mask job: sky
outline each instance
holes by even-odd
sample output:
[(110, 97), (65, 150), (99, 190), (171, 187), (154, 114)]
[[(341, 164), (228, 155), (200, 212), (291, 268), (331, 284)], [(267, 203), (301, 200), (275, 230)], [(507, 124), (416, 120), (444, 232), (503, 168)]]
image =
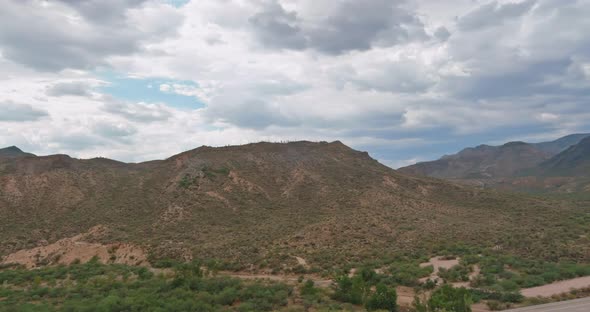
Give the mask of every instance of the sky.
[(356, 149), (366, 151), (381, 162), (395, 168), (457, 152), (463, 147), (519, 140), (533, 142), (551, 140), (569, 134), (590, 131), (590, 1), (586, 0), (412, 0), (1, 0), (0, 5), (0, 146), (14, 146), (41, 155), (63, 153), (79, 158), (104, 157), (131, 162), (160, 159), (203, 145), (220, 146), (265, 141), (341, 141)]

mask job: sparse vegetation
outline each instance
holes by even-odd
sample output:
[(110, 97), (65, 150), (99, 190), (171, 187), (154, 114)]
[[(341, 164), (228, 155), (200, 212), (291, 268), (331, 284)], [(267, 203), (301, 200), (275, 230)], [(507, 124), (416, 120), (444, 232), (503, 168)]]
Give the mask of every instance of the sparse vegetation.
[(95, 261), (89, 263), (69, 266), (49, 267), (37, 270), (6, 270), (0, 272), (0, 310), (37, 311), (216, 311), (224, 310), (245, 311), (267, 311), (276, 310), (287, 305), (287, 300), (292, 294), (292, 289), (285, 285), (275, 283), (247, 282), (229, 278), (204, 276), (198, 263), (176, 266), (170, 275), (160, 275), (150, 272), (147, 268), (116, 265), (103, 265)]
[(454, 288), (449, 285), (445, 285), (436, 290), (427, 298), (421, 298), (417, 296), (414, 301), (413, 305), (416, 311), (417, 312), (443, 312), (447, 311), (460, 312), (471, 312), (472, 297), (470, 292), (464, 288)]
[(332, 298), (341, 302), (346, 302), (357, 305), (364, 305), (368, 311), (382, 310), (389, 311), (397, 311), (397, 294), (395, 289), (395, 285), (388, 285), (380, 281), (383, 276), (377, 274), (372, 270), (364, 268), (355, 275), (351, 277), (344, 275), (338, 277), (335, 281), (335, 289)]
[(491, 253), (481, 257), (476, 261), (481, 268), (481, 275), (472, 282), (472, 286), (479, 288), (487, 289), (499, 292), (515, 292), (522, 288), (528, 288), (548, 284), (560, 280), (570, 279), (577, 277), (590, 275), (590, 265), (583, 263), (577, 263), (570, 261), (563, 261), (556, 263), (548, 262), (540, 260), (530, 260), (508, 255), (501, 255)]

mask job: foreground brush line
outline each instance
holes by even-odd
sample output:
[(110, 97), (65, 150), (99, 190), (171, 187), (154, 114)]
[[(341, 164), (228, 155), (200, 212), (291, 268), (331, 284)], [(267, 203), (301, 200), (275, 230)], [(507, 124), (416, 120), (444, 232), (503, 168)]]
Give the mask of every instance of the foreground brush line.
[(116, 264), (104, 265), (95, 258), (86, 264), (75, 264), (68, 266), (45, 267), (33, 270), (22, 269), (6, 269), (0, 272), (0, 311), (280, 311), (306, 311), (312, 308), (319, 310), (356, 310), (364, 308), (369, 311), (379, 310), (398, 311), (395, 289), (382, 284), (374, 285), (368, 281), (363, 284), (363, 292), (358, 302), (350, 302), (346, 296), (351, 289), (336, 288), (336, 292), (346, 298), (340, 298), (329, 289), (316, 288), (311, 280), (301, 281), (296, 285), (291, 285), (263, 280), (247, 281), (217, 275), (203, 268), (200, 263), (177, 264), (167, 270), (151, 270), (147, 268)]
[(0, 311), (307, 311), (311, 309), (318, 311), (412, 311), (425, 312), (451, 308), (458, 312), (469, 312), (472, 301), (471, 293), (465, 288), (456, 289), (447, 285), (436, 290), (423, 300), (417, 298), (414, 307), (398, 307), (395, 288), (378, 281), (375, 274), (364, 272), (356, 277), (341, 276), (330, 289), (317, 288), (312, 280), (304, 281), (302, 277), (295, 286), (263, 280), (249, 281), (219, 276), (197, 263), (176, 264), (167, 270), (152, 270), (147, 268), (117, 264), (103, 265), (95, 257), (89, 263), (66, 266), (46, 267), (33, 270), (22, 268), (0, 270)]
[[(86, 263), (75, 262), (68, 266), (62, 265), (41, 267), (33, 270), (17, 265), (5, 265), (0, 270), (0, 311), (230, 311), (306, 311), (310, 309), (325, 311), (385, 310), (390, 311), (471, 311), (471, 306), (493, 310), (574, 298), (584, 296), (585, 290), (543, 299), (526, 298), (513, 289), (502, 289), (508, 280), (501, 278), (506, 275), (496, 269), (497, 283), (471, 288), (482, 279), (488, 279), (489, 268), (505, 267), (505, 263), (512, 263), (511, 274), (528, 276), (542, 266), (513, 258), (484, 256), (476, 263), (481, 266), (481, 274), (471, 280), (466, 288), (453, 282), (448, 276), (450, 272), (473, 263), (474, 259), (460, 260), (449, 270), (439, 270), (440, 284), (436, 285), (429, 279), (421, 283), (421, 277), (430, 277), (433, 271), (432, 267), (423, 267), (417, 262), (398, 262), (387, 268), (373, 269), (369, 266), (347, 272), (334, 271), (331, 279), (319, 279), (315, 274), (305, 274), (295, 278), (284, 278), (273, 276), (237, 274), (221, 270), (225, 267), (218, 261), (180, 263), (173, 261), (164, 261), (159, 263), (160, 268), (139, 267), (120, 264), (101, 264), (97, 256)], [(588, 267), (564, 265), (562, 271), (565, 277), (588, 269)], [(532, 266), (528, 271), (518, 266), (517, 262)]]

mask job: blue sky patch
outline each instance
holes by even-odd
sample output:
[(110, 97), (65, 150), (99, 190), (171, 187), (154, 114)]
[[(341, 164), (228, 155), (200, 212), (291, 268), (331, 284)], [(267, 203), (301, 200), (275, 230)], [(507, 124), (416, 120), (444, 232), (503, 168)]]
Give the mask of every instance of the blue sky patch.
[(179, 7), (181, 7), (191, 1), (189, 0), (164, 0), (165, 3), (168, 3), (174, 6)]
[(205, 106), (196, 96), (179, 94), (175, 92), (172, 87), (168, 88), (164, 87), (162, 91), (160, 86), (165, 85), (169, 86), (178, 85), (186, 86), (188, 88), (198, 88), (196, 82), (161, 78), (131, 78), (125, 75), (107, 71), (97, 73), (99, 78), (109, 83), (109, 84), (99, 88), (99, 91), (110, 95), (118, 99), (134, 102), (161, 103), (179, 109), (194, 109), (201, 108)]

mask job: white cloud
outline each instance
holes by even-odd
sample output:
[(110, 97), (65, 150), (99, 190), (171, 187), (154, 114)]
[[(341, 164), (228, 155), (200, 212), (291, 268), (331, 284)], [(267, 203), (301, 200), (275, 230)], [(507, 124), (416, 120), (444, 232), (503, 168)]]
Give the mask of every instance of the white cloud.
[[(26, 103), (28, 109), (48, 114), (17, 123), (1, 121), (0, 143), (21, 144), (35, 152), (65, 152), (80, 156), (108, 156), (128, 160), (159, 158), (203, 144), (214, 145), (237, 144), (260, 140), (305, 139), (330, 140), (340, 139), (354, 146), (378, 151), (390, 165), (422, 157), (415, 149), (426, 149), (433, 142), (481, 136), (484, 141), (532, 137), (535, 132), (552, 134), (590, 130), (590, 73), (590, 39), (583, 30), (589, 29), (590, 5), (583, 1), (554, 2), (549, 0), (497, 1), (372, 0), (368, 1), (267, 0), (194, 0), (178, 8), (157, 0), (98, 1), (4, 2), (0, 8), (0, 96), (0, 103)], [(178, 109), (162, 100), (129, 101), (112, 97), (97, 86), (112, 83), (96, 76), (97, 67), (128, 76), (154, 79), (151, 91), (195, 97), (206, 106), (198, 109)], [(24, 23), (32, 27), (23, 33)]]
[(11, 122), (19, 122), (34, 121), (38, 120), (43, 117), (48, 116), (47, 112), (43, 110), (35, 108), (29, 104), (21, 104), (10, 101), (6, 101), (4, 102), (0, 102), (0, 121)]

